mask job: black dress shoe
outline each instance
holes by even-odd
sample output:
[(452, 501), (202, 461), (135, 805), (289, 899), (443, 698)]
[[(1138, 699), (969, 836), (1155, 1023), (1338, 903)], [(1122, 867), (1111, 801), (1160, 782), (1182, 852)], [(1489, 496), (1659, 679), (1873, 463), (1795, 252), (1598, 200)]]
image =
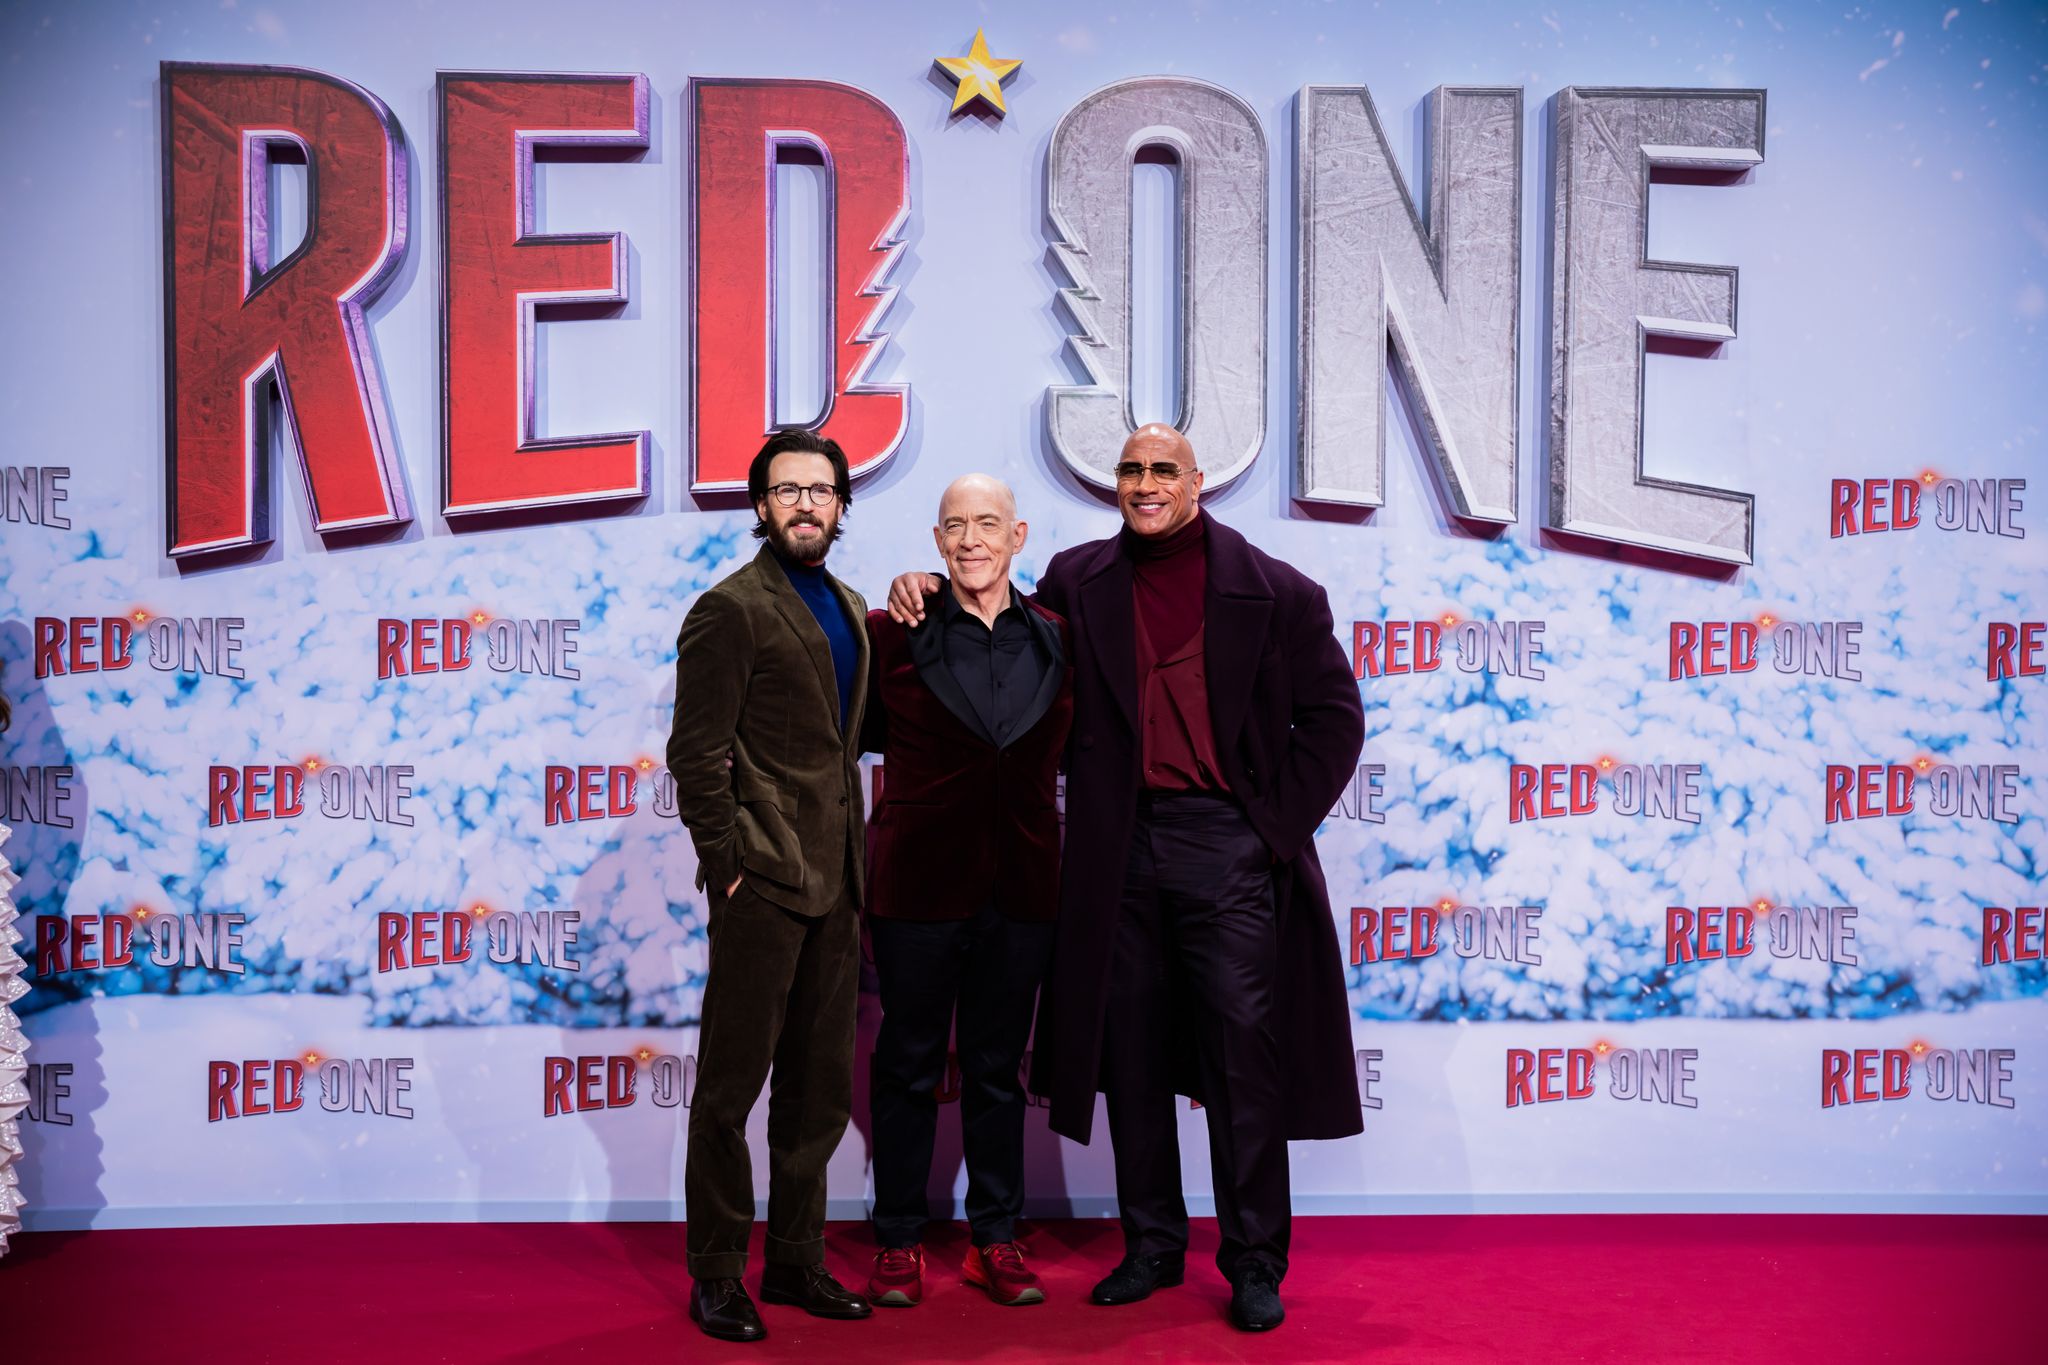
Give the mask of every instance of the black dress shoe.
[(746, 1342), (763, 1339), (767, 1333), (755, 1307), (739, 1278), (717, 1278), (693, 1281), (688, 1314), (706, 1335), (729, 1341)]
[(761, 1284), (761, 1299), (765, 1303), (795, 1306), (814, 1316), (833, 1319), (863, 1319), (871, 1316), (872, 1306), (862, 1297), (846, 1289), (820, 1264), (801, 1267), (771, 1264), (764, 1268)]
[(1251, 1332), (1270, 1330), (1284, 1322), (1285, 1312), (1277, 1291), (1279, 1277), (1271, 1267), (1261, 1262), (1254, 1262), (1241, 1269), (1233, 1280), (1230, 1316), (1234, 1325), (1241, 1330)]
[(1156, 1289), (1181, 1285), (1184, 1278), (1184, 1258), (1179, 1256), (1128, 1255), (1092, 1290), (1090, 1301), (1099, 1305), (1122, 1305), (1142, 1301)]

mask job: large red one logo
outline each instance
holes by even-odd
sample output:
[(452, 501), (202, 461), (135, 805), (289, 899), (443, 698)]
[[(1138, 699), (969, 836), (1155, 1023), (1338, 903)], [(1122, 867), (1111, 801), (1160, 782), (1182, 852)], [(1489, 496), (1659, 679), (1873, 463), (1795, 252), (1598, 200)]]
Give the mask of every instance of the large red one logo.
[(882, 283), (901, 247), (900, 234), (909, 208), (907, 143), (900, 123), (885, 103), (853, 87), (822, 81), (696, 79), (690, 88), (694, 166), (691, 197), (693, 489), (743, 489), (749, 461), (775, 423), (771, 359), (774, 343), (772, 272), (773, 170), (779, 147), (799, 146), (823, 157), (830, 179), (828, 290), (833, 368), (826, 412), (812, 428), (841, 444), (855, 475), (881, 464), (901, 445), (907, 424), (908, 388), (865, 380), (883, 339), (871, 330), (895, 291)]
[[(365, 311), (392, 280), (407, 250), (408, 147), (392, 112), (366, 90), (316, 71), (167, 62), (163, 67), (168, 549), (176, 557), (259, 546), (274, 537), (276, 423), (302, 463), (314, 529), (322, 534), (403, 525), (413, 515)], [(451, 517), (642, 498), (650, 491), (648, 431), (556, 436), (538, 431), (537, 325), (619, 309), (630, 299), (624, 234), (546, 235), (536, 222), (536, 160), (640, 157), (650, 144), (647, 77), (474, 72), (439, 76), (442, 511)], [(898, 119), (879, 99), (846, 85), (804, 80), (696, 80), (690, 85), (694, 489), (744, 488), (747, 465), (774, 419), (773, 188), (778, 148), (800, 147), (823, 160), (830, 183), (827, 300), (832, 367), (824, 411), (806, 425), (840, 443), (856, 476), (874, 469), (904, 442), (909, 388), (866, 379), (883, 339), (873, 329), (894, 292), (884, 285), (908, 211), (908, 143)], [(306, 234), (287, 254), (273, 251), (272, 165), (305, 166)]]
[[(300, 453), (315, 530), (326, 532), (409, 521), (407, 494), (364, 310), (388, 285), (405, 253), (407, 225), (407, 148), (391, 110), (365, 90), (332, 76), (294, 69), (166, 63), (162, 71), (163, 113), (168, 549), (173, 556), (261, 544), (272, 538), (272, 383), (289, 442)], [(269, 167), (274, 160), (307, 166), (307, 228), (303, 241), (283, 260), (272, 260)]]
[(493, 73), (440, 74), (441, 131), (443, 508), (450, 515), (641, 497), (648, 493), (648, 432), (548, 438), (536, 430), (536, 327), (543, 318), (573, 309), (622, 308), (629, 297), (624, 234), (546, 235), (536, 231), (535, 159), (581, 155), (639, 155), (649, 143), (649, 90), (643, 75), (566, 76)]

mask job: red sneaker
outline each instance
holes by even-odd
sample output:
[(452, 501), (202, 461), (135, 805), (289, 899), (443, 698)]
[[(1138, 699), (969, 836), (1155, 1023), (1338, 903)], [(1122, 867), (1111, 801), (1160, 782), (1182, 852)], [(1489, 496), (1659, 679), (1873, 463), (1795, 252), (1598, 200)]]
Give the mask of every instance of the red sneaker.
[(1020, 1246), (1015, 1241), (969, 1248), (962, 1268), (967, 1282), (983, 1288), (992, 1300), (1004, 1306), (1019, 1306), (1040, 1303), (1045, 1299), (1039, 1278), (1025, 1264)]
[(921, 1245), (899, 1248), (884, 1248), (875, 1255), (875, 1267), (865, 1291), (867, 1299), (879, 1306), (916, 1306), (922, 1299), (922, 1272), (924, 1259)]

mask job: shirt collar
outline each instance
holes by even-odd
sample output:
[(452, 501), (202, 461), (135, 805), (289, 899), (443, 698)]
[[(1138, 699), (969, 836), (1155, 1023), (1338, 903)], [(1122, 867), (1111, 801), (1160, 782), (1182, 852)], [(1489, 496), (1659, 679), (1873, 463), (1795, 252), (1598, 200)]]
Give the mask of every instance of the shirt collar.
[[(959, 601), (949, 581), (939, 594), (942, 600), (940, 610), (942, 619), (949, 623), (957, 617), (972, 615)], [(1022, 602), (1013, 581), (1009, 585), (1008, 602), (1003, 610), (998, 613), (998, 619), (1012, 611), (1023, 611)]]

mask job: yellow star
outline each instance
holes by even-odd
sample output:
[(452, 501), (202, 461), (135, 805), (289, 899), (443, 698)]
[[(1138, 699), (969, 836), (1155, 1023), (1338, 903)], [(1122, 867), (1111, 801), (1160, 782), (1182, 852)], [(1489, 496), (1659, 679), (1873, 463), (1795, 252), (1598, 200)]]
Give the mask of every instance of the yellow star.
[(1006, 113), (1000, 85), (1021, 65), (1021, 59), (997, 59), (990, 55), (982, 30), (978, 28), (969, 53), (964, 57), (937, 57), (935, 62), (958, 82), (951, 113), (958, 113), (976, 99), (982, 100), (1000, 116)]

